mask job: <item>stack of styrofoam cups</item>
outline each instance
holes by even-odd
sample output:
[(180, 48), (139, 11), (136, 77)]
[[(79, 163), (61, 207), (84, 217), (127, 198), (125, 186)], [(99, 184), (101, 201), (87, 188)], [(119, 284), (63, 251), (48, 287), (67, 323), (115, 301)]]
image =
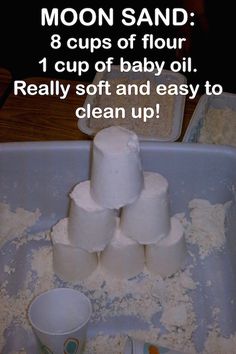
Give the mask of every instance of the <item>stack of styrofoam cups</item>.
[(52, 237), (54, 249), (54, 268), (56, 273), (65, 280), (75, 281), (87, 277), (96, 269), (99, 258), (101, 267), (115, 278), (129, 278), (135, 276), (143, 270), (145, 263), (150, 271), (165, 277), (171, 275), (180, 268), (186, 254), (184, 235), (182, 226), (176, 218), (170, 218), (170, 211), (168, 189), (168, 181), (161, 175), (154, 172), (143, 172), (141, 161), (138, 137), (135, 133), (119, 126), (115, 126), (101, 130), (96, 134), (93, 144), (91, 178), (76, 185), (70, 195), (70, 206), (68, 218), (60, 221), (52, 230)]
[[(53, 259), (54, 269), (58, 276), (65, 280), (72, 281), (80, 280), (90, 275), (97, 266), (99, 254), (104, 252), (103, 262), (106, 269), (111, 269), (111, 273), (120, 277), (129, 277), (137, 274), (144, 268), (144, 248), (136, 242), (123, 236), (119, 228), (119, 218), (117, 218), (117, 209), (137, 199), (143, 187), (143, 176), (138, 139), (136, 134), (126, 129), (119, 127), (112, 127), (101, 131), (94, 137), (91, 180), (83, 181), (76, 185), (70, 195), (70, 206), (68, 218), (61, 220), (52, 230), (53, 252)], [(121, 247), (116, 248), (117, 242)]]

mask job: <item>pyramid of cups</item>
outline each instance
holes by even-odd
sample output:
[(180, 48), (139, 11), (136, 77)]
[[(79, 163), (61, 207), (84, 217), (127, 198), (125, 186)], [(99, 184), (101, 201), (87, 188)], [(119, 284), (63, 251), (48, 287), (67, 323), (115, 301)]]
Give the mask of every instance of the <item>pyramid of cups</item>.
[(151, 273), (166, 277), (172, 275), (180, 269), (186, 256), (186, 248), (183, 228), (178, 219), (170, 216), (170, 205), (167, 179), (159, 173), (143, 170), (138, 137), (134, 132), (118, 126), (101, 130), (94, 138), (92, 152), (91, 172), (90, 179), (79, 183), (75, 186), (70, 194), (70, 203), (68, 217), (61, 220), (53, 227), (51, 233), (53, 244), (53, 262), (55, 273), (64, 280), (69, 281), (81, 280), (87, 277), (99, 266), (113, 277), (122, 278), (131, 278), (143, 271), (145, 266)]

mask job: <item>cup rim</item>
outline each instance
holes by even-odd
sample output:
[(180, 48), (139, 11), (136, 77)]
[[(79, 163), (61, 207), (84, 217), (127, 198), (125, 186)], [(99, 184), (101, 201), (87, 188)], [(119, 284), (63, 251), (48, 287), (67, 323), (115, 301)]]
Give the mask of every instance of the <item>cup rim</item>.
[[(28, 311), (28, 318), (32, 328), (44, 334), (48, 335), (61, 336), (71, 334), (77, 331), (87, 324), (90, 319), (92, 312), (92, 305), (90, 299), (84, 294), (78, 290), (71, 288), (54, 288), (46, 291), (38, 295), (34, 298), (30, 304), (27, 313)], [(65, 291), (75, 292), (86, 301), (87, 301), (88, 307), (88, 314), (86, 319), (76, 327), (70, 330), (61, 332), (59, 333), (50, 331), (46, 331), (36, 325), (32, 318), (31, 314), (32, 308), (39, 299), (40, 298), (50, 293), (55, 292), (59, 292), (57, 291), (62, 292), (67, 292)]]

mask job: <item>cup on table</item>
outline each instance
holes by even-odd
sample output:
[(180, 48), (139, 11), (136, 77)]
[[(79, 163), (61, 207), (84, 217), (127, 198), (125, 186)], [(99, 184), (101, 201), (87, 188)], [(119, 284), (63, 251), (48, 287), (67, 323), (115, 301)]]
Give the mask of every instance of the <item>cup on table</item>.
[(78, 354), (82, 353), (86, 338), (87, 326), (92, 313), (92, 308), (90, 300), (82, 293), (76, 290), (68, 288), (57, 288), (45, 292), (35, 298), (30, 305), (28, 311), (29, 320), (33, 328), (34, 332), (40, 343), (42, 353), (47, 354)]
[(126, 341), (124, 350), (124, 354), (173, 354), (183, 354), (181, 352), (166, 348), (160, 346), (155, 344), (147, 343), (143, 341), (128, 337)]

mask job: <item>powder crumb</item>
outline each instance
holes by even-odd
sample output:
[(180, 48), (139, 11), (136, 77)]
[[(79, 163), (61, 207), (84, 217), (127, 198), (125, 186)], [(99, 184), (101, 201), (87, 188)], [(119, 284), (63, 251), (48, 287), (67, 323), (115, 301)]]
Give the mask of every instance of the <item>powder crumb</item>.
[(84, 354), (95, 354), (93, 353), (100, 354), (110, 353), (115, 354), (123, 354), (124, 344), (125, 346), (125, 340), (124, 336), (110, 336), (102, 334), (100, 334), (95, 337), (87, 341), (85, 347)]
[(147, 330), (137, 330), (133, 331), (131, 330), (126, 332), (126, 334), (110, 335), (105, 334), (107, 333), (100, 333), (94, 337), (88, 340), (85, 346), (85, 350), (84, 354), (95, 354), (93, 353), (100, 354), (108, 353), (117, 354), (124, 354), (124, 349), (125, 343), (128, 337), (146, 342), (155, 344), (159, 342), (160, 338), (159, 335), (161, 331), (157, 328), (153, 327)]
[(189, 204), (191, 221), (191, 225), (189, 227), (186, 238), (189, 243), (197, 245), (199, 249), (200, 258), (204, 259), (210, 254), (214, 251), (222, 249), (225, 243), (225, 231), (224, 227), (226, 212), (230, 204), (229, 203), (212, 205), (209, 201), (201, 199), (193, 199)]
[(11, 274), (15, 272), (15, 268), (13, 268), (7, 265), (4, 265), (4, 272), (8, 274)]
[(171, 327), (176, 327), (185, 326), (187, 321), (187, 312), (184, 304), (180, 304), (180, 305), (172, 307), (166, 308), (165, 309), (161, 318), (161, 322), (166, 328), (171, 330)]
[[(81, 283), (82, 287), (81, 290), (88, 294), (94, 305), (94, 313), (91, 321), (96, 324), (117, 316), (134, 316), (146, 322), (148, 329), (143, 332), (144, 340), (155, 343), (159, 339), (164, 338), (165, 342), (170, 346), (177, 349), (182, 349), (186, 347), (193, 349), (192, 336), (196, 326), (196, 319), (190, 294), (197, 286), (191, 278), (191, 273), (188, 266), (186, 269), (177, 273), (170, 278), (163, 279), (159, 276), (153, 276), (147, 271), (145, 271), (135, 278), (128, 280), (120, 280), (109, 277), (99, 269), (86, 280)], [(161, 334), (157, 328), (153, 323), (153, 318), (158, 313), (162, 314), (162, 325), (170, 332), (168, 336)], [(132, 335), (137, 336), (137, 331), (133, 331)], [(152, 333), (152, 338), (148, 338), (150, 333)], [(175, 332), (178, 327), (178, 333)]]
[(22, 246), (29, 243), (31, 240), (36, 241), (47, 241), (51, 243), (50, 229), (46, 231), (37, 233), (38, 234), (24, 234), (19, 237), (16, 238), (11, 241), (12, 245), (13, 245), (16, 247), (16, 251), (17, 250)]
[(40, 278), (43, 283), (51, 284), (53, 276), (53, 272), (52, 253), (52, 248), (48, 246), (45, 246), (33, 251), (32, 254), (31, 269), (37, 273), (37, 277)]
[(210, 354), (214, 353), (221, 354), (236, 354), (236, 333), (227, 338), (220, 335), (220, 330), (218, 329), (214, 329), (208, 333), (208, 336), (205, 342), (204, 350), (203, 353), (206, 354)]
[(181, 329), (176, 329), (174, 333), (172, 332), (165, 334), (161, 336), (158, 343), (162, 346), (167, 348), (171, 348), (178, 351), (188, 354), (196, 354), (197, 352), (192, 341), (191, 343), (188, 338), (188, 334), (187, 332), (185, 336), (185, 332)]
[[(92, 317), (92, 321), (99, 322), (114, 316), (129, 315), (134, 315), (148, 323), (151, 324), (152, 316), (161, 309), (156, 298), (152, 296), (152, 289), (155, 282), (148, 272), (143, 272), (137, 277), (129, 280), (123, 279), (121, 280), (111, 277), (99, 267), (91, 276), (80, 283), (83, 291), (88, 293), (94, 304), (94, 313)], [(110, 306), (106, 306), (108, 302)]]
[(34, 225), (41, 215), (41, 214), (38, 208), (35, 212), (28, 211), (22, 208), (17, 208), (15, 212), (11, 211), (9, 205), (4, 203), (0, 203), (0, 247), (7, 241), (15, 237), (23, 236), (21, 235), (32, 226)]
[(135, 339), (145, 341), (143, 342), (154, 343), (152, 344), (158, 343), (158, 342), (160, 338), (160, 329), (154, 326), (152, 326), (148, 329), (150, 330), (141, 330), (129, 331), (128, 334), (131, 337)]
[(186, 271), (180, 274), (180, 281), (182, 285), (185, 289), (190, 289), (192, 290), (196, 288), (197, 284), (197, 283), (192, 280), (194, 279), (192, 279), (190, 274), (188, 274), (188, 271)]
[(212, 315), (215, 320), (217, 320), (219, 315), (221, 311), (222, 310), (218, 307), (216, 307), (212, 309)]

